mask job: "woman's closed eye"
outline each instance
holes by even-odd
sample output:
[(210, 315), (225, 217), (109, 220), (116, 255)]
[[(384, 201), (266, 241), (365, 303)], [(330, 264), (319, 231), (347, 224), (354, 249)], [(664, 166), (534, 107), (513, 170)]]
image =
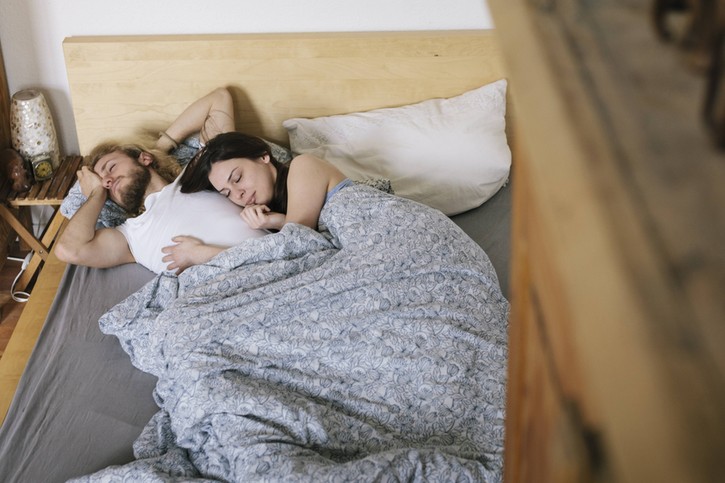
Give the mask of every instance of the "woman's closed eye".
[[(240, 182), (242, 177), (241, 175), (236, 175), (238, 176), (232, 177), (230, 175), (230, 180), (232, 184), (236, 184)], [(218, 192), (229, 199), (230, 193), (231, 195), (231, 190), (227, 188), (225, 188), (221, 190)]]
[(229, 183), (235, 184), (239, 182), (241, 180), (242, 176), (242, 171), (239, 167), (235, 167), (229, 174), (229, 175), (227, 179)]

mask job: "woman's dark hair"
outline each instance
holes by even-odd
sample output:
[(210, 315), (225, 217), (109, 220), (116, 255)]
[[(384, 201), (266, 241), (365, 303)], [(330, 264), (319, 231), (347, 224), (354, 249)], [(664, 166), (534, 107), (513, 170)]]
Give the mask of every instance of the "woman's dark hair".
[(217, 162), (237, 158), (257, 159), (265, 155), (269, 155), (270, 161), (277, 171), (277, 175), (273, 195), (273, 199), (269, 207), (273, 211), (286, 214), (287, 198), (287, 187), (286, 183), (289, 165), (278, 162), (274, 157), (269, 146), (263, 139), (237, 132), (228, 132), (217, 135), (213, 138), (196, 154), (183, 173), (180, 180), (180, 188), (182, 193), (191, 193), (205, 190), (210, 191), (216, 191), (208, 178), (213, 164)]

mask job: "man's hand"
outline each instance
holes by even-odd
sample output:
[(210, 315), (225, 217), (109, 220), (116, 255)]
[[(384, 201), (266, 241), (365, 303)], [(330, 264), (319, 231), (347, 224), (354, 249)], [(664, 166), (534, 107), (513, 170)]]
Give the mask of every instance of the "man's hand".
[(85, 197), (90, 198), (92, 192), (101, 190), (106, 191), (102, 183), (102, 178), (96, 173), (86, 166), (83, 166), (77, 173), (77, 178), (82, 192)]

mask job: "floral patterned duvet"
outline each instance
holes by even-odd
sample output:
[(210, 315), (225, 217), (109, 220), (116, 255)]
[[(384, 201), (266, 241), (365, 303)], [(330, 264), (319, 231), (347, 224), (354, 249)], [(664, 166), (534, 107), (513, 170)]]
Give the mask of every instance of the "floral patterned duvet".
[(500, 481), (502, 476), (508, 303), (501, 293), (493, 267), (482, 249), (444, 215), (430, 208), (365, 186), (352, 186), (335, 194), (321, 212), (321, 233), (292, 223), (279, 232), (229, 249), (205, 265), (189, 269), (179, 277), (162, 274), (101, 318), (102, 331), (116, 335), (136, 367), (158, 377), (155, 396), (160, 408), (133, 447), (137, 460), (124, 466), (108, 468), (81, 480), (167, 481), (171, 479), (237, 481)]

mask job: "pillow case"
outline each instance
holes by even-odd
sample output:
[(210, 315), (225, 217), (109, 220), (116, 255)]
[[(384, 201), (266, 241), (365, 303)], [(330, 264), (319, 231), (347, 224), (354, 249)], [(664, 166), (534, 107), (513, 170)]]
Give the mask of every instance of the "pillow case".
[(327, 160), (352, 179), (388, 178), (396, 194), (434, 207), (450, 216), (479, 206), (496, 193), (508, 180), (511, 163), (511, 155), (505, 132), (506, 93), (507, 81), (503, 79), (456, 96), (445, 99), (433, 99), (406, 106), (309, 119), (299, 118), (288, 119), (283, 124), (289, 135), (292, 152), (297, 154), (308, 153)]
[[(123, 223), (129, 217), (124, 209), (109, 199), (107, 199), (101, 211), (97, 224), (97, 228), (106, 227), (108, 228), (117, 226)], [(80, 207), (86, 201), (86, 197), (82, 193), (79, 183), (76, 181), (63, 201), (60, 207), (60, 211), (65, 217), (70, 219)], [(201, 143), (197, 135), (189, 137), (185, 140), (174, 150), (171, 153), (178, 161), (181, 166), (187, 165), (201, 147)], [(281, 162), (285, 163), (290, 161), (292, 157), (290, 150), (271, 142), (266, 141), (274, 157)]]

